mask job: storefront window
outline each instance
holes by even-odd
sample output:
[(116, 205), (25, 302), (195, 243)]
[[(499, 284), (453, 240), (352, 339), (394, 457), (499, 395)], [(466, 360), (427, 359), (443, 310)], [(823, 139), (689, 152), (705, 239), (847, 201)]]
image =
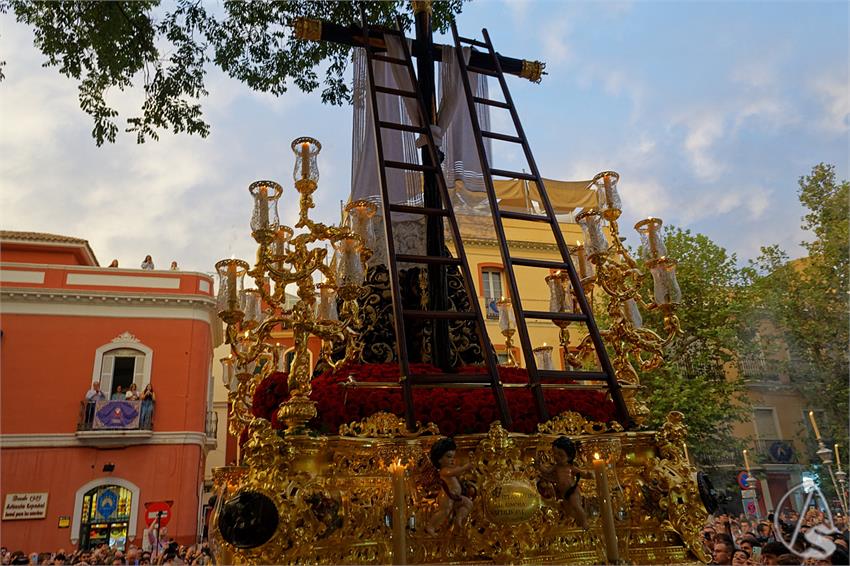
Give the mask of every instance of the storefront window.
[(110, 548), (124, 551), (126, 549), (132, 503), (132, 491), (117, 485), (104, 485), (95, 488), (85, 494), (82, 505), (80, 543), (80, 549), (92, 549), (104, 544), (108, 544)]

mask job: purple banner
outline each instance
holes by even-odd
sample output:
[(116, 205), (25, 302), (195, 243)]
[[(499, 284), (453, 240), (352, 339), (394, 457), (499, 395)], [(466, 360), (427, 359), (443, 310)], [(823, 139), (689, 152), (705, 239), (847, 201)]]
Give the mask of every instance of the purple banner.
[(105, 400), (96, 402), (94, 419), (92, 429), (138, 429), (139, 425), (140, 409), (141, 401)]

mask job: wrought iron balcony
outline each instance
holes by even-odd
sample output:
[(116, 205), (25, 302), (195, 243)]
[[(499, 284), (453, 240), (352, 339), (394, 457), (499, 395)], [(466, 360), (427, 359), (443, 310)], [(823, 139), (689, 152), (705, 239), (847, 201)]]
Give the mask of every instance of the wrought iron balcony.
[(776, 382), (780, 381), (780, 377), (785, 371), (784, 363), (777, 360), (770, 360), (755, 356), (749, 356), (738, 359), (742, 376), (747, 379), (754, 381), (761, 381)]
[(205, 429), (206, 433), (207, 443), (215, 444), (217, 442), (218, 414), (214, 411), (208, 411), (206, 414)]
[(798, 457), (797, 452), (792, 441), (781, 439), (760, 439), (755, 441), (755, 451), (761, 463), (772, 464), (794, 464), (798, 463)]
[(103, 400), (93, 403), (82, 401), (80, 405), (80, 415), (77, 427), (78, 435), (89, 432), (103, 436), (107, 436), (111, 433), (117, 433), (125, 431), (144, 431), (148, 437), (153, 428), (154, 404), (143, 401), (125, 400)]

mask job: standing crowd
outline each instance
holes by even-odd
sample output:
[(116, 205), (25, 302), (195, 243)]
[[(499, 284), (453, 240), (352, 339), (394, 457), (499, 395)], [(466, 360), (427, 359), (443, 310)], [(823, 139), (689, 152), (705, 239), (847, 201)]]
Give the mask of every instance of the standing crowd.
[[(777, 522), (782, 530), (777, 533), (772, 512), (765, 521), (742, 515), (738, 517), (722, 514), (710, 517), (703, 529), (703, 544), (707, 554), (712, 558), (711, 564), (740, 566), (765, 565), (849, 565), (848, 546), (850, 539), (846, 517), (842, 515), (834, 515), (834, 529), (829, 529), (823, 512), (811, 507), (802, 519), (796, 511), (784, 511)], [(798, 522), (800, 527), (795, 537)]]
[(145, 550), (131, 544), (123, 551), (102, 544), (96, 548), (88, 550), (79, 550), (68, 553), (63, 548), (55, 552), (34, 552), (27, 554), (20, 550), (10, 552), (5, 548), (0, 549), (0, 564), (5, 565), (78, 565), (82, 566), (93, 565), (137, 566), (153, 564), (172, 565), (195, 565), (204, 566), (214, 563), (207, 543), (188, 546), (179, 545), (172, 540), (165, 540), (160, 551)]

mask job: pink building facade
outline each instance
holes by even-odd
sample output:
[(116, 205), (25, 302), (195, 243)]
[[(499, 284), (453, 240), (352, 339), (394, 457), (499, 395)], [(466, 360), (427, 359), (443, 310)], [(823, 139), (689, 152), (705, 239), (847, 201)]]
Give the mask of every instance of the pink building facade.
[[(146, 546), (146, 523), (164, 509), (158, 520), (166, 524), (167, 536), (186, 544), (196, 542), (203, 529), (202, 491), (206, 453), (215, 446), (214, 423), (210, 422), (212, 349), (221, 341), (221, 328), (216, 316), (212, 281), (207, 275), (189, 272), (101, 268), (86, 240), (36, 233), (0, 232), (0, 433), (0, 488), (5, 511), (0, 526), (0, 543), (11, 550), (42, 551), (107, 543), (115, 547)], [(123, 391), (134, 386), (140, 394), (149, 386), (154, 392), (154, 402), (128, 399)], [(105, 399), (84, 400), (94, 381), (100, 382)]]

